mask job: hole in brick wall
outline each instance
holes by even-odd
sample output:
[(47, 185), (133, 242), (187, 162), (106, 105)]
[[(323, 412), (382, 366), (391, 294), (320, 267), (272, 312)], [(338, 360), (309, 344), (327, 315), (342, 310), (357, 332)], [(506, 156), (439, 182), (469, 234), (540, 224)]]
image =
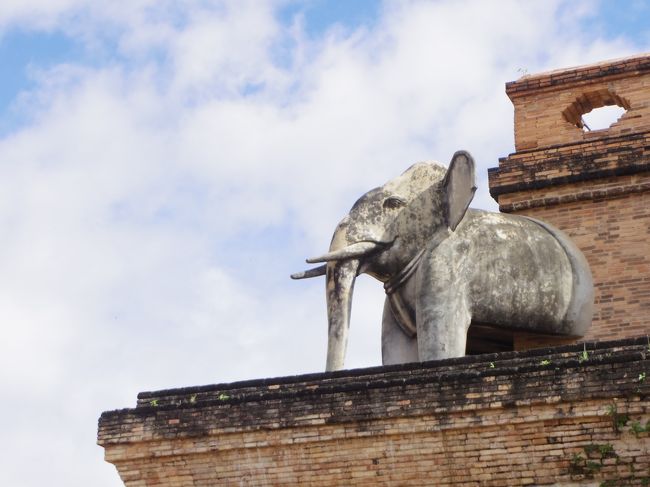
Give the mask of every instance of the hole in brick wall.
[(583, 122), (583, 130), (587, 131), (594, 130), (600, 130), (609, 128), (614, 123), (627, 111), (624, 108), (617, 105), (612, 106), (607, 106), (595, 109), (590, 112), (584, 114), (582, 118)]
[(568, 122), (585, 131), (598, 130), (606, 129), (621, 118), (630, 108), (630, 103), (625, 99), (606, 89), (586, 93), (577, 98), (573, 103), (562, 112), (564, 118)]

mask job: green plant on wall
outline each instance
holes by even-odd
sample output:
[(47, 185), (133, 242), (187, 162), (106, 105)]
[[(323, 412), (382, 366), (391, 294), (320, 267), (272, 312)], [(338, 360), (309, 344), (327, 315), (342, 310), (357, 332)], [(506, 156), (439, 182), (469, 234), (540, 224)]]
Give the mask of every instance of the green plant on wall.
[(595, 474), (602, 468), (602, 462), (598, 462), (587, 458), (580, 454), (573, 454), (570, 463), (570, 473), (572, 476), (583, 476), (587, 478), (593, 479)]
[(569, 468), (569, 472), (573, 475), (583, 475), (583, 467), (586, 461), (582, 455), (578, 453), (574, 453), (570, 459)]
[[(636, 470), (634, 461), (630, 462), (631, 458), (628, 453), (627, 459), (621, 459), (611, 443), (592, 443), (583, 446), (582, 452), (573, 453), (569, 461), (569, 473), (573, 480), (586, 479), (593, 479), (599, 477), (603, 480), (597, 485), (601, 487), (650, 486), (650, 474), (647, 470), (641, 471)], [(631, 420), (628, 415), (619, 413), (617, 406), (614, 402), (607, 407), (606, 414), (611, 416), (614, 427), (618, 434), (626, 433), (633, 434), (638, 438), (641, 434), (650, 433), (650, 420), (646, 421), (645, 425), (639, 420)], [(610, 460), (606, 462), (605, 459), (615, 459), (615, 461)]]
[(638, 438), (640, 434), (650, 432), (650, 420), (648, 420), (644, 426), (638, 421), (635, 420), (630, 423), (630, 431)]
[(614, 451), (613, 445), (608, 443), (609, 444), (602, 444), (598, 445), (598, 451), (602, 458), (613, 455), (616, 456), (615, 452)]
[(617, 455), (612, 444), (607, 443), (603, 444), (590, 444), (583, 447), (584, 452), (590, 458), (596, 458), (602, 462), (602, 459), (610, 457), (616, 457)]
[(611, 417), (614, 430), (616, 433), (620, 433), (621, 429), (626, 426), (630, 419), (628, 414), (619, 413), (616, 404), (612, 402), (607, 408), (606, 414)]
[(613, 458), (618, 457), (612, 444), (607, 443), (603, 444), (594, 444), (585, 445), (583, 448), (584, 457), (581, 453), (574, 453), (571, 458), (569, 471), (572, 476), (583, 476), (592, 479), (604, 466), (603, 460), (606, 458)]

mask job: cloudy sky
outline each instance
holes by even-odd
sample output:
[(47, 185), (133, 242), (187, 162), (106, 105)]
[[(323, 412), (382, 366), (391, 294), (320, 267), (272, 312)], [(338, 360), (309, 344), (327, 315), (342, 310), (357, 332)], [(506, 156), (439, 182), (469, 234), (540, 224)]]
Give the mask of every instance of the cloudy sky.
[[(457, 148), (472, 151), (478, 163), (479, 187), (473, 206), (496, 209), (487, 192), (487, 169), (513, 150), (512, 107), (504, 92), (504, 83), (530, 73), (650, 51), (650, 1), (607, 2), (587, 1), (356, 1), (59, 0), (1, 0), (0, 5), (0, 322), (3, 332), (0, 349), (0, 486), (121, 486), (114, 468), (102, 460), (103, 450), (95, 444), (97, 419), (103, 410), (134, 406), (138, 391), (321, 371), (325, 363), (326, 323), (323, 280), (291, 281), (288, 274), (305, 268), (304, 258), (326, 251), (333, 228), (360, 194), (396, 175), (417, 160), (447, 161)], [(360, 367), (380, 364), (380, 321), (383, 292), (379, 284), (364, 276), (357, 281), (347, 366)]]

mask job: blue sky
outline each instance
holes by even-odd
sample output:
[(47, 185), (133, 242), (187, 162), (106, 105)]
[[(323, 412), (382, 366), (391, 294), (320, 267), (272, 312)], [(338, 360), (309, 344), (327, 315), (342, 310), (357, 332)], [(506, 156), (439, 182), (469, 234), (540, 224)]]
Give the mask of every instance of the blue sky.
[[(109, 38), (103, 40), (107, 43), (98, 50), (96, 45), (89, 46), (68, 31), (58, 28), (40, 29), (18, 24), (5, 30), (0, 41), (0, 71), (4, 74), (0, 92), (0, 106), (4, 116), (14, 100), (20, 92), (35, 87), (30, 71), (35, 68), (40, 69), (47, 69), (61, 63), (77, 63), (85, 65), (97, 66), (103, 63), (120, 62), (129, 62), (128, 58), (120, 56)], [(276, 9), (276, 17), (284, 24), (289, 24), (298, 17), (303, 19), (305, 32), (310, 36), (315, 37), (321, 36), (335, 25), (349, 32), (364, 26), (370, 27), (376, 22), (382, 2), (366, 0), (346, 2), (330, 2), (323, 0), (302, 2), (285, 2)], [(6, 124), (7, 129), (11, 129), (11, 124)]]
[[(21, 123), (20, 111), (12, 108), (21, 92), (35, 88), (34, 70), (46, 70), (62, 63), (73, 63), (88, 66), (116, 63), (131, 64), (132, 60), (120, 55), (110, 36), (104, 33), (101, 46), (94, 44), (90, 46), (65, 28), (55, 26), (43, 29), (18, 22), (5, 29), (0, 40), (0, 71), (3, 75), (0, 91), (0, 134), (15, 130)], [(336, 1), (318, 0), (280, 2), (275, 13), (276, 18), (285, 26), (300, 18), (306, 35), (316, 39), (334, 29), (349, 33), (361, 28), (372, 29), (376, 24), (381, 14), (382, 2), (375, 0)], [(597, 37), (612, 40), (623, 38), (642, 46), (648, 42), (647, 22), (650, 17), (650, 3), (646, 0), (635, 0), (626, 3), (624, 8), (617, 2), (591, 2), (590, 11), (578, 21), (578, 27)], [(569, 4), (562, 9), (570, 10), (575, 7)], [(157, 60), (164, 64), (164, 57)]]
[[(504, 82), (532, 73), (650, 51), (650, 2), (542, 1), (269, 1), (141, 0), (102, 2), (83, 0), (7, 0), (0, 7), (0, 319), (5, 336), (0, 346), (0, 414), (3, 439), (0, 485), (118, 486), (120, 480), (95, 443), (96, 421), (102, 410), (133, 406), (138, 391), (319, 371), (325, 366), (326, 323), (323, 281), (290, 281), (289, 274), (303, 269), (305, 257), (324, 253), (336, 225), (359, 195), (393, 177), (418, 160), (447, 161), (456, 149), (469, 149), (476, 159), (479, 188), (472, 206), (495, 210), (487, 189), (487, 169), (513, 150), (512, 106), (504, 92)], [(347, 367), (380, 364), (380, 322), (383, 294), (380, 284), (362, 276), (356, 285)]]

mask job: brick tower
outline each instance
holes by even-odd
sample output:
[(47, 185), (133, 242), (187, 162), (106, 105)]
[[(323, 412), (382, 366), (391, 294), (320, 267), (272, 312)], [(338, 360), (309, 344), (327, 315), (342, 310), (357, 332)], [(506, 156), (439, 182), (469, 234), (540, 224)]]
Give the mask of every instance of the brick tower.
[[(595, 309), (592, 326), (585, 340), (600, 340), (647, 335), (650, 331), (648, 317), (650, 313), (650, 53), (624, 59), (526, 76), (506, 84), (506, 91), (514, 106), (515, 153), (499, 160), (499, 167), (489, 169), (490, 192), (497, 201), (502, 212), (532, 216), (552, 223), (570, 235), (584, 253), (592, 269), (595, 288)], [(607, 129), (586, 131), (581, 117), (592, 110), (609, 105), (618, 105), (627, 111)], [(515, 350), (562, 343), (568, 340), (517, 333), (514, 339)]]

